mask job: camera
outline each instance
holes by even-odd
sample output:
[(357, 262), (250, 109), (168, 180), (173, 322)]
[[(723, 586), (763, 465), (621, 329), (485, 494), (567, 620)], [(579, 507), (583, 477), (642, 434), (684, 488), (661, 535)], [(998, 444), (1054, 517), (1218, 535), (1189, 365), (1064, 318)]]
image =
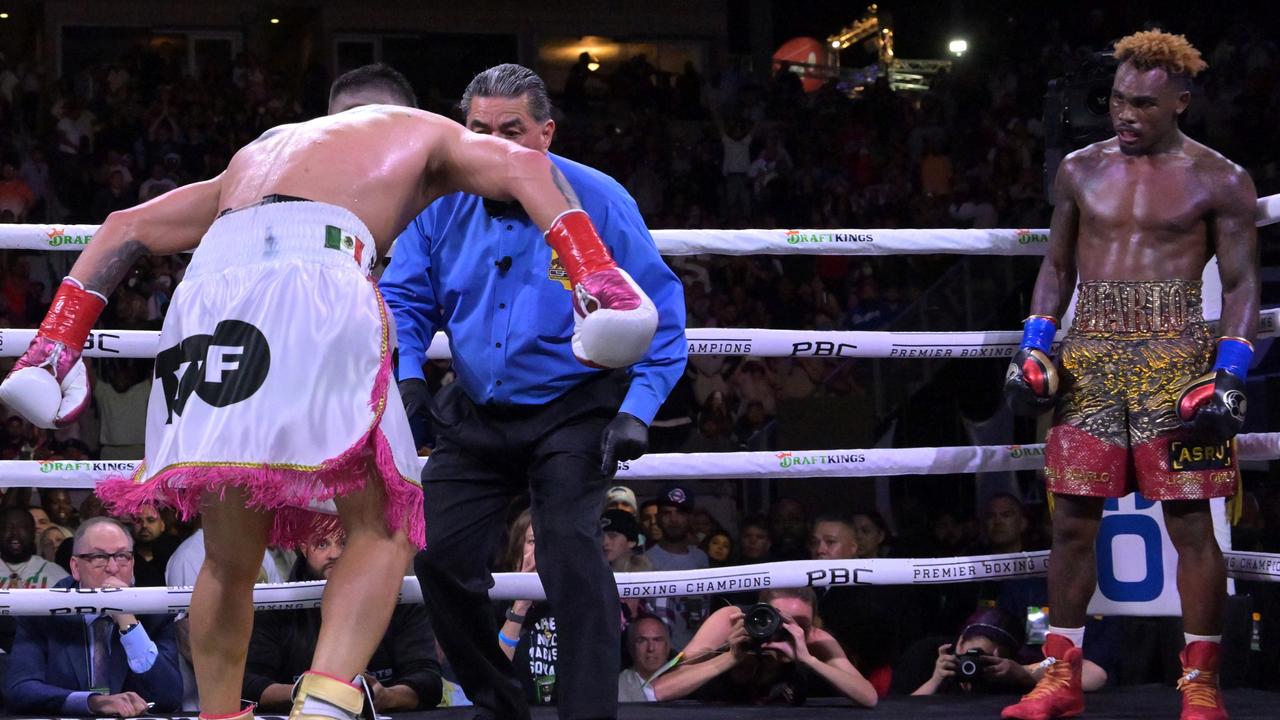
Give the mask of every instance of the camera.
[(758, 603), (751, 606), (744, 611), (744, 626), (752, 642), (757, 645), (761, 645), (774, 639), (781, 639), (783, 620), (778, 610), (768, 603)]
[(965, 682), (979, 682), (983, 666), (979, 659), (987, 654), (978, 648), (971, 648), (964, 653), (955, 655), (957, 663), (957, 680)]

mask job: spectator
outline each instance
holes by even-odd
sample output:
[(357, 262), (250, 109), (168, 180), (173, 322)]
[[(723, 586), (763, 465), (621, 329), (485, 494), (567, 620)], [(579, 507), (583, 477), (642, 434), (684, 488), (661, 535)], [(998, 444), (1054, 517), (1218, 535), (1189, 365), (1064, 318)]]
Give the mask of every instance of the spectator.
[(70, 494), (67, 490), (58, 488), (40, 488), (40, 494), (41, 506), (54, 524), (74, 529), (80, 523), (75, 507), (72, 502)]
[(134, 574), (137, 585), (141, 587), (166, 587), (166, 568), (170, 559), (180, 544), (180, 539), (166, 532), (167, 526), (163, 517), (154, 505), (145, 505), (133, 519), (134, 535)]
[(1029, 526), (1022, 503), (1019, 499), (1009, 494), (1002, 493), (994, 495), (987, 501), (981, 514), (983, 537), (981, 541), (971, 549), (970, 554), (978, 555), (1022, 552), (1024, 548), (1024, 536)]
[(0, 578), (0, 589), (24, 589), (53, 587), (69, 575), (60, 567), (36, 554), (36, 524), (32, 513), (25, 509), (9, 507), (0, 512), (0, 543), (0, 562), (3, 566), (4, 576)]
[(99, 381), (93, 384), (93, 394), (101, 422), (99, 436), (102, 460), (135, 460), (143, 458), (146, 412), (151, 390), (151, 364), (132, 361), (114, 360), (98, 363)]
[[(497, 642), (500, 650), (513, 664), (516, 676), (520, 681), (528, 702), (539, 704), (554, 704), (556, 700), (556, 676), (558, 637), (556, 620), (548, 603), (528, 600), (515, 600), (504, 613), (504, 620), (498, 632)], [(502, 565), (503, 571), (529, 573), (537, 572), (536, 540), (529, 510), (524, 510), (513, 522), (508, 533), (508, 546)]]
[(606, 497), (606, 510), (616, 509), (620, 509), (630, 513), (633, 517), (636, 516), (638, 509), (637, 500), (635, 492), (629, 487), (619, 485), (610, 488), (607, 492)]
[(43, 508), (36, 506), (32, 506), (27, 509), (32, 517), (35, 524), (35, 536), (38, 537), (46, 530), (53, 526), (53, 522)]
[(694, 501), (692, 493), (681, 487), (674, 487), (661, 494), (657, 500), (658, 514), (658, 525), (661, 531), (661, 539), (656, 547), (650, 549), (645, 553), (657, 570), (688, 570), (707, 568), (708, 558), (702, 550), (688, 545), (691, 527), (691, 518), (694, 508)]
[(732, 538), (728, 532), (720, 528), (716, 528), (704, 538), (699, 547), (708, 557), (708, 567), (715, 568), (730, 566), (734, 564)]
[(96, 222), (101, 222), (112, 212), (127, 209), (137, 204), (137, 199), (127, 183), (124, 173), (121, 169), (114, 169), (109, 174), (106, 186), (99, 189), (94, 196), (90, 210), (90, 219)]
[(642, 534), (644, 538), (644, 547), (646, 552), (658, 545), (662, 537), (661, 529), (658, 523), (658, 514), (659, 510), (657, 500), (653, 499), (645, 502), (639, 506), (639, 513), (638, 517)]
[(28, 214), (36, 202), (36, 196), (26, 182), (19, 177), (15, 158), (7, 157), (0, 161), (0, 211), (9, 211), (13, 213), (15, 222), (26, 222)]
[(738, 547), (738, 553), (737, 562), (744, 564), (751, 564), (771, 561), (771, 541), (769, 533), (769, 524), (765, 517), (757, 515), (744, 519), (739, 526)]
[(853, 513), (852, 519), (855, 541), (857, 549), (855, 557), (863, 559), (889, 556), (889, 548), (886, 544), (889, 534), (887, 525), (884, 519), (877, 511)]
[[(601, 519), (601, 524), (603, 539), (603, 550), (605, 558), (615, 572), (632, 572), (637, 571), (632, 559), (642, 559), (633, 552), (638, 544), (638, 525), (633, 515), (627, 511), (615, 508), (606, 510)], [(651, 568), (651, 564), (645, 563)]]
[(625, 637), (633, 664), (620, 673), (618, 680), (618, 698), (620, 702), (650, 702), (655, 700), (649, 681), (671, 657), (670, 633), (665, 623), (653, 616), (640, 616), (627, 625)]
[[(126, 613), (20, 617), (8, 674), (3, 685), (7, 710), (21, 714), (115, 715), (132, 718), (149, 712), (166, 713), (178, 710), (181, 698), (181, 686), (172, 618), (168, 615), (138, 616)], [(59, 581), (58, 587), (92, 590), (132, 586), (132, 539), (126, 528), (111, 518), (97, 518), (83, 523), (75, 532), (72, 577)]]
[[(376, 711), (380, 713), (417, 711), (435, 707), (441, 700), (442, 681), (433, 633), (424, 607), (419, 604), (399, 604), (395, 609), (382, 640), (372, 655), (364, 675)], [(320, 629), (321, 608), (300, 610), (276, 610), (258, 614), (253, 627), (243, 685), (243, 697), (265, 711), (287, 711), (292, 703), (292, 691), (296, 678), (310, 667)], [(300, 546), (299, 556), (288, 579), (293, 583), (327, 579), (346, 545), (346, 533), (339, 528), (317, 528), (310, 540)]]
[[(887, 694), (892, 680), (891, 666), (899, 651), (903, 626), (910, 627), (915, 615), (908, 591), (890, 586), (832, 586), (820, 590), (817, 612), (824, 622), (824, 626), (840, 643), (845, 652), (881, 695)], [(810, 545), (813, 559), (839, 561), (857, 559), (859, 553), (853, 521), (847, 515), (821, 515), (815, 520)]]
[(768, 516), (772, 556), (774, 560), (793, 560), (806, 559), (808, 555), (809, 528), (804, 506), (795, 499), (783, 497), (778, 499), (771, 505)]
[(57, 548), (66, 540), (73, 537), (74, 531), (69, 528), (59, 525), (53, 525), (42, 532), (39, 538), (39, 553), (42, 558), (50, 562), (56, 562)]
[[(782, 624), (774, 637), (754, 644), (745, 627), (743, 610), (737, 607), (721, 608), (710, 616), (681, 654), (687, 660), (652, 681), (652, 690), (656, 700), (665, 701), (693, 696), (701, 700), (753, 704), (803, 704), (809, 696), (836, 694), (844, 696), (863, 706), (872, 707), (878, 702), (876, 690), (852, 665), (836, 641), (816, 623), (814, 593), (809, 587), (792, 590), (769, 590), (761, 593), (760, 600), (770, 605), (781, 614)], [(721, 652), (727, 644), (729, 652)]]
[[(658, 497), (658, 523), (662, 536), (657, 545), (647, 550), (645, 554), (655, 569), (660, 571), (705, 569), (710, 561), (703, 551), (688, 544), (690, 536), (690, 520), (694, 505), (693, 494), (681, 487), (672, 487)], [(687, 642), (688, 633), (694, 631), (705, 616), (707, 604), (705, 596), (678, 596), (653, 599), (654, 612), (672, 628), (673, 643), (680, 644)]]
[(145, 202), (176, 188), (177, 184), (169, 175), (163, 162), (153, 161), (150, 167), (150, 173), (147, 179), (143, 181), (139, 187), (138, 202)]

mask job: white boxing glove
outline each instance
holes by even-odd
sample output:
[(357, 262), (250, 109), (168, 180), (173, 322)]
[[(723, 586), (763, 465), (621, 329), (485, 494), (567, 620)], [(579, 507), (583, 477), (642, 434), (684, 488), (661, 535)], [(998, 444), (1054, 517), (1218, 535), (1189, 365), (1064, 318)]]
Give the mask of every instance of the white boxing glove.
[(576, 209), (564, 212), (554, 220), (545, 235), (547, 242), (555, 249), (565, 268), (572, 285), (575, 320), (572, 347), (575, 357), (586, 365), (604, 368), (619, 368), (631, 365), (643, 358), (652, 342), (658, 323), (658, 313), (652, 301), (631, 277), (617, 266), (585, 211)]
[(605, 368), (617, 368), (629, 366), (643, 358), (651, 343), (658, 324), (658, 314), (652, 301), (623, 269), (616, 267), (587, 275), (574, 289), (574, 301), (575, 325), (572, 346), (575, 357), (584, 364)]

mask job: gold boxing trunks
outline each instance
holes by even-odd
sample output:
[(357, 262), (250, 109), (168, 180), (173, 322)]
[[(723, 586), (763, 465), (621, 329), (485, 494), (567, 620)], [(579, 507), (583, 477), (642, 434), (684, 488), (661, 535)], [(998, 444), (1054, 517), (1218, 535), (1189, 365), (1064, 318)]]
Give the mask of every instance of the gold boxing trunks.
[(1118, 497), (1137, 489), (1150, 500), (1199, 499), (1234, 495), (1238, 473), (1233, 444), (1199, 442), (1183, 429), (1176, 412), (1177, 400), (1185, 385), (1206, 372), (1211, 365), (1214, 342), (1202, 315), (1200, 281), (1084, 282), (1079, 285), (1075, 318), (1059, 352), (1060, 392), (1046, 446), (1046, 474), (1049, 490), (1059, 494)]

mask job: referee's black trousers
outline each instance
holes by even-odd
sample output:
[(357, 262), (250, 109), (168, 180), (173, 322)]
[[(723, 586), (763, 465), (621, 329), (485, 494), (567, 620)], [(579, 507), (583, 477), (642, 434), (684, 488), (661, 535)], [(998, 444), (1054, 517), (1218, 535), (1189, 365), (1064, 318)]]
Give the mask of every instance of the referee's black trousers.
[(605, 499), (605, 480), (599, 469), (601, 431), (615, 415), (626, 391), (620, 373), (601, 373), (546, 405), (498, 407), (475, 405), (455, 382), (437, 394), (433, 409), (437, 442), (423, 474), (427, 547), (415, 558), (415, 568), (438, 640), (461, 685), (483, 719), (522, 720), (530, 716), (523, 688), (501, 650), (487, 592), (493, 583), (489, 566), (503, 534), (504, 515), (512, 498), (527, 489), (531, 492), (537, 569), (557, 624), (556, 695), (560, 719), (616, 718), (620, 654), (619, 601), (613, 575), (603, 557), (600, 521)]

